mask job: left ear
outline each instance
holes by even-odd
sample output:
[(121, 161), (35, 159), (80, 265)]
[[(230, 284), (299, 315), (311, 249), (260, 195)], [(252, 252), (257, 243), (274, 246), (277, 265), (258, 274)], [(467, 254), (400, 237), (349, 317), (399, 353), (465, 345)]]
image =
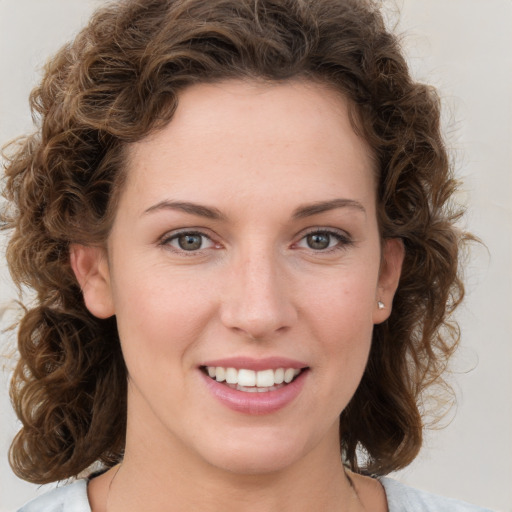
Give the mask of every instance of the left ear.
[(373, 317), (373, 323), (378, 324), (385, 321), (390, 315), (392, 307), (393, 298), (399, 282), (405, 251), (402, 240), (397, 238), (391, 238), (384, 241), (378, 282), (377, 293)]

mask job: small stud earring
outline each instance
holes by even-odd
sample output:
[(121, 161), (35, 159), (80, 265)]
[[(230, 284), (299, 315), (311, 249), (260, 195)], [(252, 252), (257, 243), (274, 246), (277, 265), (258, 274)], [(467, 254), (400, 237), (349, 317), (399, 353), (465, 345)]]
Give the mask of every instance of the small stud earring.
[(377, 303), (379, 311), (380, 310), (381, 310), (385, 308), (385, 304), (381, 301), (379, 300)]

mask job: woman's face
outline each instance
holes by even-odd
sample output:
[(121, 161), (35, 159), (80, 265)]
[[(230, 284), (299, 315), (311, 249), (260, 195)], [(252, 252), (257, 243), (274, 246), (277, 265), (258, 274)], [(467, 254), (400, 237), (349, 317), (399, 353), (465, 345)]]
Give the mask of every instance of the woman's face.
[[(97, 257), (83, 290), (88, 307), (100, 317), (115, 314), (129, 377), (127, 455), (138, 450), (152, 457), (179, 455), (180, 464), (197, 463), (243, 473), (272, 472), (320, 454), (338, 453), (338, 417), (356, 391), (367, 361), (374, 324), (386, 320), (401, 266), (402, 245), (390, 240), (381, 247), (377, 223), (373, 161), (366, 143), (355, 134), (348, 119), (346, 100), (321, 85), (299, 82), (271, 85), (230, 81), (191, 87), (183, 92), (174, 118), (165, 129), (130, 147), (128, 176), (108, 243), (108, 260)], [(84, 248), (75, 250), (74, 267), (79, 276), (80, 261), (94, 261)], [(379, 299), (387, 308), (378, 309)]]

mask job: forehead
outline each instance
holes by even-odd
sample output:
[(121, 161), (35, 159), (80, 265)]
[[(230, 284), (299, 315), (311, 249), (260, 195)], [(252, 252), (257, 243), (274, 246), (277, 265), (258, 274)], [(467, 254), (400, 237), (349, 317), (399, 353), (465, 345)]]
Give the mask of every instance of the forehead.
[(196, 200), (206, 199), (216, 192), (222, 196), (248, 196), (269, 193), (269, 184), (274, 188), (303, 196), (330, 195), (337, 198), (343, 191), (340, 187), (351, 193), (373, 192), (373, 155), (366, 142), (355, 133), (350, 121), (348, 101), (339, 93), (322, 84), (300, 81), (272, 84), (257, 82), (228, 81), (212, 84), (198, 84), (181, 92), (174, 117), (165, 128), (128, 148), (128, 184), (156, 201), (163, 193), (193, 195)]

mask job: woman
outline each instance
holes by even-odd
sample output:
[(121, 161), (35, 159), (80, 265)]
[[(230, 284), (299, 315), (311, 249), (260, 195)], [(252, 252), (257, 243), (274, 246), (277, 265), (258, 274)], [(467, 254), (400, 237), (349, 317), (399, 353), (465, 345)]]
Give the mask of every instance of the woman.
[(438, 380), (457, 343), (457, 327), (448, 317), (464, 293), (457, 272), (457, 250), (468, 237), (453, 227), (458, 215), (447, 206), (455, 186), (439, 129), (438, 103), (432, 89), (412, 81), (396, 41), (386, 30), (376, 6), (363, 0), (123, 1), (100, 10), (77, 39), (54, 58), (31, 102), (41, 118), (41, 132), (20, 142), (7, 167), (6, 196), (11, 203), (6, 226), (13, 230), (7, 257), (15, 279), (37, 291), (38, 304), (27, 311), (19, 327), (20, 361), (12, 382), (13, 401), (23, 427), (11, 446), (11, 463), (18, 476), (40, 484), (75, 477), (99, 460), (105, 469), (26, 505), (22, 510), (230, 510), (416, 510), (478, 510), (467, 505), (406, 488), (383, 475), (408, 465), (420, 450), (423, 424), (418, 406), (428, 385)]

